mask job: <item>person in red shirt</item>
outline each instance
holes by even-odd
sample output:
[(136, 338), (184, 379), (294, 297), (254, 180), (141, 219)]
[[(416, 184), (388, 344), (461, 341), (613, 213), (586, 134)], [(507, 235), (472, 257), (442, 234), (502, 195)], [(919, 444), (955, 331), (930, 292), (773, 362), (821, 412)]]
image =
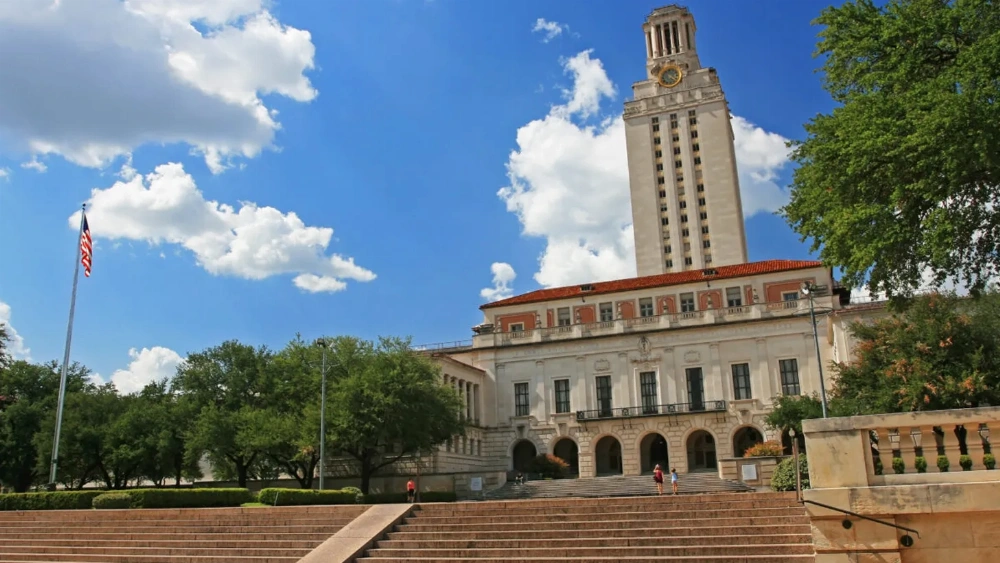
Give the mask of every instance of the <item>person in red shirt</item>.
[(663, 489), (664, 475), (662, 470), (659, 464), (657, 464), (654, 469), (653, 473), (654, 481), (656, 485), (659, 495), (663, 495)]
[(407, 497), (409, 502), (413, 504), (415, 497), (415, 493), (416, 487), (414, 482), (411, 478), (407, 483), (406, 488), (407, 486)]

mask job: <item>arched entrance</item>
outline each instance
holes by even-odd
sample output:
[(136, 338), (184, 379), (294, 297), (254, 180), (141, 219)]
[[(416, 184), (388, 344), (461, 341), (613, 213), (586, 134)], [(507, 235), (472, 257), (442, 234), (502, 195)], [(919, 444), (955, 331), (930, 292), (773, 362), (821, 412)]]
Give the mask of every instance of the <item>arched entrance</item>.
[(686, 446), (688, 461), (688, 472), (705, 471), (714, 470), (717, 468), (716, 457), (716, 446), (714, 438), (710, 433), (704, 430), (697, 430), (688, 437)]
[(533, 442), (529, 440), (521, 440), (515, 444), (512, 454), (513, 462), (513, 470), (524, 473), (528, 473), (531, 467), (532, 462), (537, 455), (537, 450)]
[(556, 442), (553, 448), (553, 455), (563, 460), (569, 464), (566, 474), (577, 476), (579, 473), (578, 458), (578, 446), (571, 438), (562, 438)]
[(665, 473), (669, 472), (669, 467), (668, 448), (666, 439), (661, 435), (657, 433), (652, 433), (645, 436), (640, 443), (641, 463), (643, 473), (651, 473), (656, 465), (659, 464)]
[(762, 434), (756, 428), (748, 426), (737, 430), (733, 437), (733, 456), (739, 458), (743, 457), (746, 450), (764, 441)]
[(612, 436), (605, 436), (598, 441), (595, 446), (596, 470), (596, 475), (619, 475), (623, 473), (622, 456), (622, 450), (620, 442)]

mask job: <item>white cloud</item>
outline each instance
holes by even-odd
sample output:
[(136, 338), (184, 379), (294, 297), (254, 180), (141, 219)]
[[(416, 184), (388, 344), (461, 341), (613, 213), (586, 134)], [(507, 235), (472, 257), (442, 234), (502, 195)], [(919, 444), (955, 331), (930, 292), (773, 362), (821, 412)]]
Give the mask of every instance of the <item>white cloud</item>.
[(488, 301), (494, 301), (509, 297), (514, 293), (510, 285), (516, 279), (516, 273), (514, 269), (510, 264), (501, 262), (496, 262), (491, 265), (492, 279), (493, 287), (483, 288), (480, 293), (481, 297)]
[(58, 154), (81, 166), (100, 167), (142, 145), (184, 143), (203, 156), (213, 173), (224, 170), (233, 156), (253, 157), (271, 145), (278, 126), (275, 112), (264, 105), (262, 95), (277, 94), (304, 103), (318, 95), (304, 74), (313, 68), (315, 49), (309, 32), (282, 25), (265, 7), (265, 0), (77, 0), (70, 2), (47, 0), (14, 0), (0, 3), (0, 110), (0, 138), (6, 137), (16, 149), (35, 155)]
[[(562, 61), (564, 71), (573, 77), (573, 87), (564, 91), (564, 103), (553, 106), (545, 118), (533, 120), (517, 130), (517, 150), (511, 152), (507, 164), (510, 185), (499, 190), (498, 195), (519, 218), (525, 235), (546, 238), (546, 247), (539, 260), (539, 270), (533, 277), (541, 285), (547, 287), (636, 276), (624, 126), (618, 107), (608, 116), (607, 102), (617, 103), (615, 86), (608, 77), (599, 59), (591, 58), (589, 49)], [(744, 216), (775, 211), (787, 201), (787, 193), (776, 184), (777, 175), (788, 162), (788, 151), (781, 136), (767, 132), (742, 118), (732, 116)]]
[[(150, 348), (143, 348), (139, 350), (133, 348), (128, 351), (131, 361), (126, 369), (116, 370), (109, 379), (122, 394), (129, 394), (140, 391), (149, 383), (173, 378), (177, 368), (184, 360), (178, 353), (168, 348), (157, 346)], [(93, 381), (98, 384), (104, 383), (98, 376)]]
[(9, 168), (4, 167), (0, 167), (0, 179), (6, 180), (9, 181), (9, 177), (11, 172)]
[(15, 359), (31, 361), (30, 350), (25, 344), (23, 337), (17, 332), (11, 323), (12, 311), (10, 306), (0, 300), (0, 326), (5, 327), (8, 340), (6, 344), (8, 353)]
[(31, 160), (21, 163), (21, 168), (26, 169), (32, 169), (40, 173), (45, 173), (47, 170), (47, 165), (42, 162), (38, 160), (37, 155), (34, 155)]
[(535, 33), (540, 32), (544, 34), (542, 41), (543, 43), (547, 43), (569, 29), (568, 25), (562, 24), (552, 21), (548, 21), (543, 18), (538, 18), (531, 32)]
[[(347, 287), (343, 280), (372, 281), (376, 274), (355, 264), (352, 258), (325, 254), (333, 233), (333, 228), (306, 226), (294, 212), (284, 213), (272, 207), (260, 207), (251, 202), (242, 202), (239, 208), (206, 199), (180, 163), (171, 163), (157, 166), (155, 171), (145, 176), (126, 172), (121, 176), (130, 176), (130, 180), (120, 180), (107, 189), (93, 189), (86, 209), (92, 236), (98, 239), (145, 241), (152, 245), (177, 244), (191, 251), (200, 265), (213, 275), (230, 275), (248, 279), (262, 279), (281, 274), (296, 274), (295, 285), (308, 291), (338, 291)], [(78, 211), (69, 218), (70, 228), (78, 228), (80, 218)]]

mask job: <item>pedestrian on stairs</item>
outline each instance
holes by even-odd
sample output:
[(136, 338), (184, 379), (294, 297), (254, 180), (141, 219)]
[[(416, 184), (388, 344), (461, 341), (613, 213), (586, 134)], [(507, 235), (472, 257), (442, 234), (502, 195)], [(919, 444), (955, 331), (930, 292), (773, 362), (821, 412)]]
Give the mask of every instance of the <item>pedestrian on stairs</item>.
[(413, 480), (409, 479), (406, 485), (408, 502), (413, 503), (415, 499), (415, 494), (416, 486)]
[(671, 475), (672, 491), (675, 496), (678, 491), (678, 476), (676, 468), (671, 468)]
[(659, 496), (663, 494), (663, 485), (664, 479), (663, 472), (660, 465), (658, 464), (654, 467), (653, 476)]

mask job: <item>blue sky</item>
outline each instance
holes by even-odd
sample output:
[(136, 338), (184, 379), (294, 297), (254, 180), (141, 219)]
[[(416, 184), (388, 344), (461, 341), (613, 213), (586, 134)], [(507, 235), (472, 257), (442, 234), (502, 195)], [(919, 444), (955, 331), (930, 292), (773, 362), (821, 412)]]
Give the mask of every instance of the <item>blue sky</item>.
[[(0, 52), (15, 54), (0, 61), (0, 237), (0, 318), (16, 330), (15, 352), (39, 362), (62, 357), (76, 239), (71, 217), (86, 200), (96, 245), (92, 277), (80, 281), (72, 357), (128, 390), (172, 370), (182, 356), (231, 338), (279, 348), (299, 331), (308, 339), (323, 334), (412, 335), (417, 344), (467, 339), (485, 296), (633, 274), (620, 113), (634, 82), (644, 78), (645, 49), (640, 25), (657, 2), (627, 0), (613, 2), (406, 0), (263, 2), (259, 0), (217, 0), (206, 6), (183, 0), (96, 0), (17, 0), (0, 6)], [(813, 54), (818, 29), (809, 24), (829, 2), (809, 0), (691, 0), (702, 64), (717, 68), (734, 116), (746, 213), (750, 259), (801, 258), (809, 254), (782, 220), (768, 213), (783, 204), (790, 172), (782, 140), (803, 137), (802, 123), (830, 107)], [(493, 264), (501, 286), (492, 293)]]

